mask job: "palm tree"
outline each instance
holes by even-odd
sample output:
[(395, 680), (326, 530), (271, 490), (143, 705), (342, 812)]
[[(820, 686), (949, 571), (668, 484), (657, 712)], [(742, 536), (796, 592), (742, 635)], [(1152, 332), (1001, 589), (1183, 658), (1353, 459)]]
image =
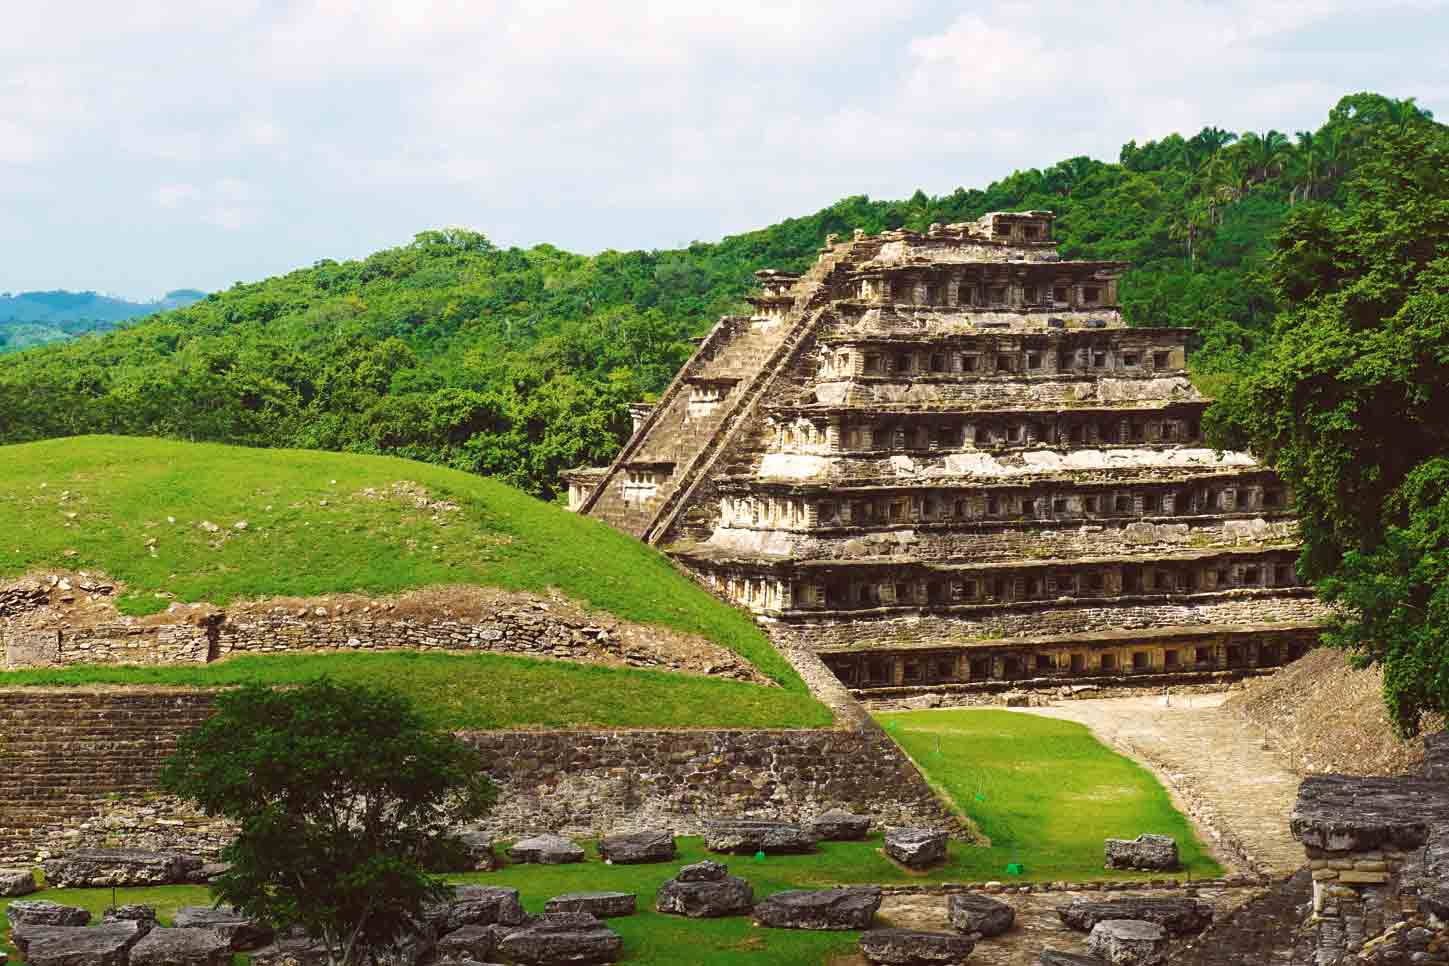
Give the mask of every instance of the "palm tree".
[(1270, 130), (1261, 134), (1250, 132), (1242, 136), (1236, 147), (1250, 182), (1254, 184), (1263, 183), (1280, 173), (1291, 155), (1292, 147), (1286, 135), (1275, 130)]

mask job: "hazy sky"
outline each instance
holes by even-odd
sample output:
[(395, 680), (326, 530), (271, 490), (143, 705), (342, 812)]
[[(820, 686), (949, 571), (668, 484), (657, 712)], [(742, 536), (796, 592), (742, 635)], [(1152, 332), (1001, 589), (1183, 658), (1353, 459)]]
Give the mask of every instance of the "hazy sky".
[(1115, 161), (1120, 144), (1214, 124), (1236, 130), (1317, 126), (1341, 94), (1365, 89), (1409, 97), (1449, 120), (1449, 0), (1391, 5), (1304, 0), (1049, 2), (588, 0), (584, 2), (456, 0), (126, 0), (0, 4), (0, 289), (97, 288), (135, 297), (183, 286), (210, 289), (405, 242), (424, 228), (459, 225), (480, 229), (500, 244), (552, 243), (578, 251), (671, 246), (759, 227), (857, 193), (888, 199), (982, 185), (1013, 171), (1083, 154)]

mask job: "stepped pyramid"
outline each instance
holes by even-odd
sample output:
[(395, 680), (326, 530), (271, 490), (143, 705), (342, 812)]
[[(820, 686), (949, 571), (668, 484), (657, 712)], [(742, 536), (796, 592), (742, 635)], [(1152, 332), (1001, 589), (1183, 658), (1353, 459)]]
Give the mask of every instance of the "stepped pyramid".
[(567, 472), (571, 507), (661, 547), (714, 591), (760, 615), (779, 641), (813, 649), (850, 688), (882, 693), (1088, 682), (1172, 683), (1242, 676), (1292, 660), (1315, 644), (1322, 610), (1295, 574), (1296, 547), (1290, 496), (1281, 480), (1245, 453), (1217, 453), (1202, 441), (1201, 418), (1208, 403), (1185, 374), (1188, 328), (1126, 327), (1117, 306), (1123, 262), (1062, 260), (1051, 238), (1051, 212), (990, 213), (977, 222), (828, 240), (815, 265), (803, 275), (763, 270), (752, 316), (721, 319), (654, 406), (635, 409), (635, 432), (610, 466)]

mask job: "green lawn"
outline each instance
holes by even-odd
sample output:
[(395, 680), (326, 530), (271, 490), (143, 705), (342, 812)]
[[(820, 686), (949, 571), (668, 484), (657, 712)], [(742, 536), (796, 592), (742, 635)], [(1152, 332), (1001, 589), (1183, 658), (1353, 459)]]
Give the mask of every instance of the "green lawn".
[[(663, 555), (597, 521), (581, 518), (487, 478), (397, 458), (186, 443), (167, 440), (100, 436), (59, 439), (0, 448), (0, 579), (46, 569), (99, 571), (128, 586), (118, 605), (129, 614), (161, 611), (171, 598), (224, 604), (232, 600), (348, 592), (381, 595), (434, 585), (477, 584), (539, 592), (550, 587), (623, 618), (699, 633), (736, 651), (789, 689), (804, 692), (804, 685), (747, 614), (724, 604), (678, 572)], [(432, 498), (457, 504), (457, 512), (434, 513), (388, 493), (401, 480), (422, 485)]]
[(832, 713), (816, 700), (797, 691), (686, 674), (570, 663), (487, 653), (383, 652), (241, 656), (207, 665), (133, 666), (97, 665), (0, 672), (0, 687), (107, 685), (227, 686), (251, 682), (276, 685), (301, 683), (325, 674), (334, 680), (384, 686), (408, 695), (431, 725), (448, 729), (642, 727), (810, 728), (831, 726)]
[(1178, 842), (1186, 872), (1196, 878), (1218, 876), (1222, 871), (1200, 843), (1187, 819), (1173, 807), (1168, 794), (1150, 772), (1099, 743), (1085, 726), (1029, 714), (1001, 710), (965, 709), (876, 714), (877, 719), (938, 787), (991, 838), (992, 847), (972, 851), (962, 868), (962, 878), (1002, 878), (1008, 863), (1023, 863), (1027, 879), (1072, 880), (1109, 876), (1102, 869), (1104, 838), (1133, 838), (1144, 832), (1172, 835)]

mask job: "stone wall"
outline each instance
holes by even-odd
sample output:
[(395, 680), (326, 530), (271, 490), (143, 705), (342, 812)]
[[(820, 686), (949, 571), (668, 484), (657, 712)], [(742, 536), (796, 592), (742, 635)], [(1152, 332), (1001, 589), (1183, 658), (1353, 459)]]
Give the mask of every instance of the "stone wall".
[(138, 619), (118, 615), (110, 598), (112, 586), (82, 579), (53, 576), (0, 587), (0, 643), (8, 668), (83, 664), (162, 664), (205, 663), (237, 654), (330, 650), (425, 650), (482, 651), (707, 674), (768, 684), (756, 669), (727, 648), (693, 635), (621, 621), (606, 614), (587, 611), (567, 599), (469, 588), (441, 588), (389, 598), (374, 599), (351, 596), (245, 603), (222, 607), (174, 604), (163, 614)]
[[(873, 815), (881, 824), (911, 822), (954, 823), (913, 765), (858, 707), (834, 729), (778, 731), (708, 730), (689, 731), (477, 732), (463, 735), (480, 753), (503, 793), (489, 824), (501, 836), (548, 830), (587, 835), (659, 823), (685, 834), (699, 831), (703, 818), (715, 815), (751, 815), (800, 819), (835, 805)], [(25, 861), (85, 844), (179, 847), (213, 856), (225, 838), (227, 829), (155, 795), (155, 778), (180, 735), (209, 715), (213, 695), (200, 691), (121, 689), (35, 689), (0, 690), (0, 776), (6, 788), (0, 799), (0, 864)]]

